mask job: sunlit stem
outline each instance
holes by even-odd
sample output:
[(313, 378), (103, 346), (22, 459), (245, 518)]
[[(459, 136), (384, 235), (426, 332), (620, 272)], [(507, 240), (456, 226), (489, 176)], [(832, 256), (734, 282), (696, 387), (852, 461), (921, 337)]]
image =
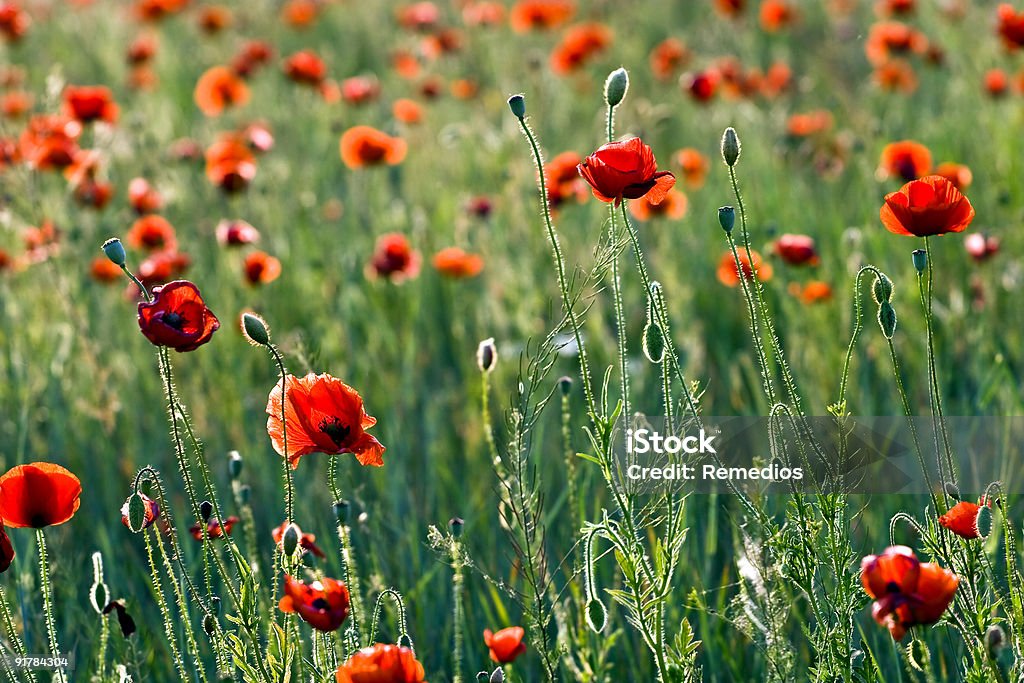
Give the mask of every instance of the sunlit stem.
[[(42, 529), (36, 529), (36, 533), (39, 557), (40, 575), (40, 588), (44, 602), (44, 613), (50, 654), (54, 657), (63, 657), (58, 643), (53, 610), (53, 599), (47, 555), (45, 537)], [(55, 670), (54, 680), (58, 683), (67, 683), (63, 668)]]

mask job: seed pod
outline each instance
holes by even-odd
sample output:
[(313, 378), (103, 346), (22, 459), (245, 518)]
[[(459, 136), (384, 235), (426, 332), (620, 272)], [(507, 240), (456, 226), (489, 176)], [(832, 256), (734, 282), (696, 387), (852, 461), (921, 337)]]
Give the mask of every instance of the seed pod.
[(238, 451), (230, 451), (228, 455), (228, 467), (229, 475), (233, 481), (238, 478), (243, 468), (243, 459)]
[(512, 113), (520, 120), (524, 118), (526, 113), (524, 96), (521, 94), (512, 95), (508, 100), (508, 104)]
[(718, 209), (718, 217), (720, 225), (727, 234), (731, 234), (735, 224), (735, 209), (731, 206), (723, 206)]
[(892, 339), (897, 323), (897, 318), (893, 306), (888, 302), (884, 302), (879, 305), (878, 314), (878, 321), (883, 334), (888, 339)]
[(244, 505), (249, 503), (251, 495), (251, 488), (248, 484), (240, 486), (238, 492), (239, 501)]
[(333, 505), (333, 510), (338, 522), (344, 525), (348, 523), (350, 516), (350, 502), (344, 499), (336, 501)]
[(461, 537), (464, 525), (464, 520), (459, 517), (453, 517), (449, 522), (449, 527), (453, 537), (457, 539)]
[(893, 286), (891, 280), (883, 274), (879, 274), (873, 285), (873, 295), (876, 303), (890, 302), (893, 291)]
[(606, 625), (607, 617), (607, 612), (605, 607), (601, 601), (595, 598), (591, 598), (586, 605), (586, 618), (588, 625), (594, 633), (601, 633)]
[(736, 165), (741, 153), (741, 144), (737, 134), (734, 128), (728, 127), (724, 132), (721, 143), (721, 151), (723, 159), (728, 167), (732, 167)]
[(643, 350), (644, 354), (651, 363), (659, 364), (663, 361), (665, 353), (665, 340), (663, 331), (659, 323), (653, 320), (649, 320), (644, 330), (643, 339)]
[(572, 388), (573, 382), (571, 378), (567, 376), (563, 376), (558, 380), (559, 386), (563, 396), (568, 396)]
[(139, 533), (145, 527), (146, 504), (140, 493), (136, 492), (128, 498), (128, 525), (130, 530), (134, 533)]
[(625, 69), (620, 67), (610, 73), (605, 83), (605, 98), (606, 102), (610, 107), (614, 107), (621, 103), (627, 93), (629, 83), (628, 74)]
[(121, 241), (117, 238), (110, 238), (104, 242), (101, 248), (109, 260), (117, 266), (122, 267), (126, 265), (126, 253)]
[(245, 336), (248, 341), (255, 346), (268, 346), (270, 342), (269, 330), (265, 321), (259, 316), (253, 313), (242, 313), (242, 329)]
[(912, 252), (912, 259), (914, 266), (918, 273), (922, 273), (927, 267), (928, 259), (926, 250), (922, 249), (917, 249)]

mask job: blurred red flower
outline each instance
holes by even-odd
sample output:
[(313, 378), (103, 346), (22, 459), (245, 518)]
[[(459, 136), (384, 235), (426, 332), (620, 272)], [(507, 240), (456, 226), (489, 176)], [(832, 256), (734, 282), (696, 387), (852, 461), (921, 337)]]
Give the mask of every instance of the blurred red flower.
[(674, 77), (677, 71), (686, 65), (692, 55), (683, 42), (677, 38), (670, 37), (655, 46), (649, 57), (650, 66), (656, 78), (666, 81)]
[(637, 220), (646, 221), (656, 218), (663, 217), (673, 220), (680, 220), (686, 215), (688, 207), (688, 199), (684, 193), (672, 187), (667, 193), (662, 200), (656, 204), (651, 203), (647, 196), (641, 198), (630, 203), (629, 208), (631, 213)]
[(326, 77), (327, 71), (325, 63), (313, 52), (309, 50), (304, 50), (293, 54), (286, 59), (283, 64), (283, 70), (287, 77), (295, 82), (308, 85), (319, 86)]
[(997, 31), (1005, 46), (1009, 50), (1015, 50), (1024, 45), (1024, 11), (1017, 12), (1010, 3), (1001, 3), (997, 8), (997, 16), (998, 22)]
[(267, 64), (273, 55), (273, 49), (268, 43), (258, 40), (250, 40), (245, 43), (233, 59), (231, 63), (232, 70), (239, 76), (243, 78), (248, 78), (259, 68)]
[(880, 555), (871, 555), (863, 558), (861, 566), (862, 573), (861, 580), (867, 594), (875, 601), (872, 607), (872, 615), (876, 622), (888, 628), (895, 641), (902, 640), (907, 629), (915, 625), (932, 624), (939, 620), (951, 602), (958, 586), (959, 578), (951, 572), (933, 563), (921, 563), (910, 548), (903, 546), (891, 546)]
[(881, 154), (878, 174), (883, 178), (891, 176), (899, 177), (906, 181), (910, 181), (929, 174), (932, 167), (932, 156), (930, 151), (926, 146), (911, 140), (903, 140), (886, 145)]
[(163, 207), (163, 199), (159, 191), (154, 188), (145, 178), (137, 177), (131, 180), (128, 187), (128, 197), (129, 203), (136, 214), (146, 214), (158, 211)]
[(230, 9), (221, 5), (209, 5), (201, 8), (197, 20), (198, 25), (201, 31), (208, 34), (215, 34), (220, 32), (229, 27), (233, 21), (233, 16)]
[(670, 171), (658, 171), (653, 150), (636, 137), (603, 145), (576, 167), (579, 173), (591, 186), (595, 197), (604, 202), (614, 202), (616, 206), (624, 199), (637, 199), (644, 196), (652, 206), (660, 203), (675, 183), (675, 176)]
[(505, 7), (499, 2), (488, 0), (472, 0), (463, 6), (462, 13), (463, 21), (469, 26), (495, 26), (500, 24), (504, 21), (505, 15)]
[(971, 185), (973, 178), (973, 174), (968, 166), (952, 162), (943, 162), (936, 167), (934, 174), (944, 177), (952, 183), (958, 190), (962, 191)]
[(211, 183), (229, 193), (234, 193), (246, 189), (255, 176), (257, 168), (255, 158), (245, 141), (238, 134), (225, 134), (205, 151), (206, 174)]
[(14, 42), (19, 41), (26, 33), (31, 23), (29, 15), (16, 4), (13, 2), (0, 2), (0, 34), (9, 41)]
[(392, 111), (393, 115), (397, 121), (410, 125), (418, 124), (422, 121), (423, 113), (422, 107), (416, 101), (406, 98), (399, 98), (392, 103)]
[(705, 71), (689, 74), (684, 74), (680, 79), (680, 84), (684, 92), (690, 95), (692, 99), (699, 103), (707, 103), (714, 97), (717, 92), (721, 77), (718, 71), (714, 69), (706, 69)]
[(440, 11), (436, 5), (428, 0), (424, 0), (400, 7), (396, 11), (396, 18), (400, 26), (408, 29), (424, 31), (434, 28), (440, 20)]
[(105, 256), (100, 256), (93, 259), (90, 265), (90, 274), (92, 278), (98, 282), (105, 283), (113, 283), (119, 280), (122, 275), (122, 270)]
[(582, 67), (596, 54), (608, 47), (612, 40), (612, 32), (606, 25), (598, 23), (588, 23), (574, 26), (567, 30), (561, 41), (554, 49), (551, 55), (550, 61), (552, 69), (555, 73), (563, 75), (570, 73)]
[(569, 0), (520, 0), (512, 7), (509, 18), (511, 26), (516, 32), (523, 33), (532, 30), (555, 28), (569, 20), (575, 13), (575, 4)]
[[(226, 535), (230, 537), (233, 527), (241, 520), (236, 516), (228, 516), (224, 521), (223, 527), (216, 519), (210, 519), (206, 525), (206, 536), (210, 539), (220, 538)], [(198, 522), (189, 527), (189, 531), (193, 538), (198, 541), (203, 541), (202, 527)]]
[(405, 158), (407, 146), (404, 140), (398, 137), (392, 137), (383, 132), (369, 126), (361, 125), (348, 129), (342, 136), (339, 144), (341, 160), (350, 168), (355, 169), (379, 164), (396, 165)]
[[(753, 280), (755, 270), (760, 281), (769, 281), (774, 273), (770, 264), (765, 263), (757, 251), (751, 249), (749, 261), (744, 248), (737, 249), (744, 278), (748, 281)], [(720, 282), (729, 287), (737, 287), (740, 283), (740, 277), (735, 258), (730, 250), (722, 255), (716, 274)]]
[(31, 117), (19, 139), (19, 151), (21, 156), (30, 167), (40, 171), (66, 167), (72, 163), (79, 149), (77, 140), (82, 130), (81, 123), (66, 116), (41, 114)]
[(228, 67), (217, 65), (204, 72), (198, 80), (193, 93), (195, 103), (204, 114), (209, 117), (219, 116), (226, 108), (236, 106), (244, 106), (250, 99), (249, 89), (244, 80)]
[(219, 320), (206, 306), (197, 287), (189, 281), (178, 280), (154, 288), (152, 292), (153, 300), (149, 302), (140, 302), (138, 306), (138, 320), (141, 331), (151, 343), (157, 346), (167, 346), (178, 352), (191, 351), (208, 342), (219, 327)]
[(469, 253), (457, 247), (448, 247), (437, 252), (432, 259), (434, 268), (441, 274), (447, 277), (460, 279), (474, 277), (480, 273), (484, 266), (483, 258), (478, 255)]
[[(191, 263), (190, 259), (186, 254), (175, 251), (161, 251), (153, 253), (140, 263), (135, 274), (144, 285), (149, 288), (170, 282), (185, 272)], [(135, 284), (129, 284), (129, 295), (135, 297), (138, 293)]]
[(715, 8), (722, 14), (727, 17), (734, 18), (742, 14), (746, 4), (746, 0), (714, 0)]
[[(312, 553), (315, 557), (324, 558), (325, 554), (315, 543), (316, 538), (314, 534), (303, 533), (299, 528), (299, 544), (301, 548)], [(275, 543), (281, 546), (284, 533), (289, 524), (287, 520), (273, 530), (272, 531), (272, 536)]]
[(380, 93), (380, 86), (379, 82), (374, 76), (354, 76), (343, 80), (341, 84), (341, 95), (343, 100), (350, 104), (357, 105), (366, 103), (377, 99)]
[(709, 159), (699, 151), (693, 148), (684, 148), (677, 151), (672, 159), (680, 169), (684, 181), (689, 188), (696, 189), (703, 185), (706, 174), (710, 167)]
[(70, 520), (79, 508), (82, 488), (79, 479), (64, 467), (49, 462), (37, 462), (13, 467), (0, 477), (0, 522), (11, 527), (29, 527), (38, 529), (62, 524)]
[(377, 439), (364, 431), (376, 425), (376, 419), (365, 412), (362, 398), (356, 390), (331, 375), (311, 373), (301, 378), (290, 375), (286, 376), (287, 398), (282, 402), (282, 388), (280, 380), (269, 395), (266, 411), (268, 415), (267, 429), (275, 451), (283, 456), (285, 452), (285, 424), (282, 420), (282, 403), (286, 407), (285, 418), (287, 422), (287, 455), (293, 470), (303, 456), (313, 453), (338, 454), (351, 452), (362, 465), (382, 466), (385, 448)]
[(805, 265), (817, 265), (819, 261), (814, 239), (805, 235), (787, 233), (780, 236), (773, 246), (775, 253), (787, 264), (796, 266)]
[(522, 642), (526, 631), (520, 626), (504, 628), (494, 633), (488, 629), (484, 630), (483, 635), (485, 646), (489, 648), (489, 653), (492, 660), (497, 663), (502, 664), (510, 663), (526, 651), (526, 645)]
[(229, 220), (225, 219), (220, 221), (215, 229), (217, 242), (223, 246), (240, 246), (253, 243), (259, 240), (259, 233), (256, 228), (247, 222), (242, 220)]
[(424, 668), (416, 659), (411, 649), (395, 645), (379, 644), (359, 650), (336, 670), (336, 683), (424, 683)]
[(189, 4), (189, 0), (136, 0), (134, 10), (137, 17), (144, 21), (159, 21), (170, 15), (175, 14), (180, 12)]
[(175, 230), (171, 224), (163, 217), (155, 214), (149, 214), (139, 218), (131, 227), (126, 236), (126, 242), (131, 247), (148, 251), (176, 251), (177, 245)]
[(789, 291), (803, 303), (808, 305), (822, 302), (830, 300), (832, 296), (832, 288), (828, 283), (821, 281), (814, 280), (809, 282), (804, 286), (794, 283), (790, 286)]
[(762, 28), (768, 32), (776, 32), (789, 25), (798, 17), (795, 8), (783, 0), (763, 0), (761, 4), (759, 17)]
[(922, 55), (927, 53), (929, 46), (927, 38), (919, 31), (904, 23), (895, 21), (887, 21), (873, 24), (870, 29), (865, 44), (865, 53), (870, 63), (877, 67), (885, 64), (895, 55), (900, 56), (912, 53)]
[(244, 272), (246, 281), (250, 284), (255, 285), (267, 284), (277, 279), (281, 272), (281, 263), (278, 259), (262, 251), (253, 251), (246, 256), (244, 263)]
[(907, 183), (898, 191), (886, 195), (880, 211), (880, 217), (886, 229), (895, 234), (922, 237), (964, 231), (975, 217), (975, 212), (969, 200), (950, 182), (941, 176), (932, 175)]
[(1000, 248), (1000, 240), (996, 237), (986, 235), (982, 233), (972, 233), (965, 238), (965, 248), (967, 252), (975, 261), (979, 263), (987, 260), (996, 254)]
[(421, 257), (419, 252), (413, 249), (406, 237), (399, 233), (389, 233), (381, 236), (377, 239), (375, 250), (367, 269), (367, 274), (372, 277), (386, 277), (396, 284), (417, 276), (420, 269)]

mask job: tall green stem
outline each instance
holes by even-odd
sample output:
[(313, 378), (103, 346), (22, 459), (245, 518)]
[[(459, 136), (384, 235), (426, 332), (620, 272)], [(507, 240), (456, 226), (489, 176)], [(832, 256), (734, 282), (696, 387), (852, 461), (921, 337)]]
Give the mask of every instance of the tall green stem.
[[(42, 529), (36, 529), (36, 533), (39, 557), (40, 577), (40, 588), (44, 602), (44, 613), (50, 654), (57, 659), (63, 656), (58, 643), (53, 610), (53, 599), (45, 537)], [(63, 669), (59, 668), (55, 670), (54, 680), (58, 683), (66, 683), (66, 677)]]

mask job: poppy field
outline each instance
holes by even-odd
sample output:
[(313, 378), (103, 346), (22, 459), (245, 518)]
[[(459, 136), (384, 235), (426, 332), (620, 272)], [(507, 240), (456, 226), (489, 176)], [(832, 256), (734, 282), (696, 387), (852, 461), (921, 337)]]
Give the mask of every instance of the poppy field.
[[(1017, 420), (1024, 411), (1024, 243), (1017, 228), (1024, 218), (1024, 2), (944, 0), (696, 0), (685, 2), (583, 0), (0, 0), (0, 681), (445, 683), (823, 681), (1024, 681), (1024, 513)], [(898, 422), (914, 488), (887, 476), (852, 477), (861, 418)], [(767, 430), (740, 468), (723, 460), (719, 424), (730, 417), (761, 419)], [(658, 426), (681, 446), (653, 464), (636, 458), (633, 428)], [(692, 465), (716, 482), (704, 489), (667, 475)], [(823, 423), (840, 434), (834, 444), (814, 430)]]

